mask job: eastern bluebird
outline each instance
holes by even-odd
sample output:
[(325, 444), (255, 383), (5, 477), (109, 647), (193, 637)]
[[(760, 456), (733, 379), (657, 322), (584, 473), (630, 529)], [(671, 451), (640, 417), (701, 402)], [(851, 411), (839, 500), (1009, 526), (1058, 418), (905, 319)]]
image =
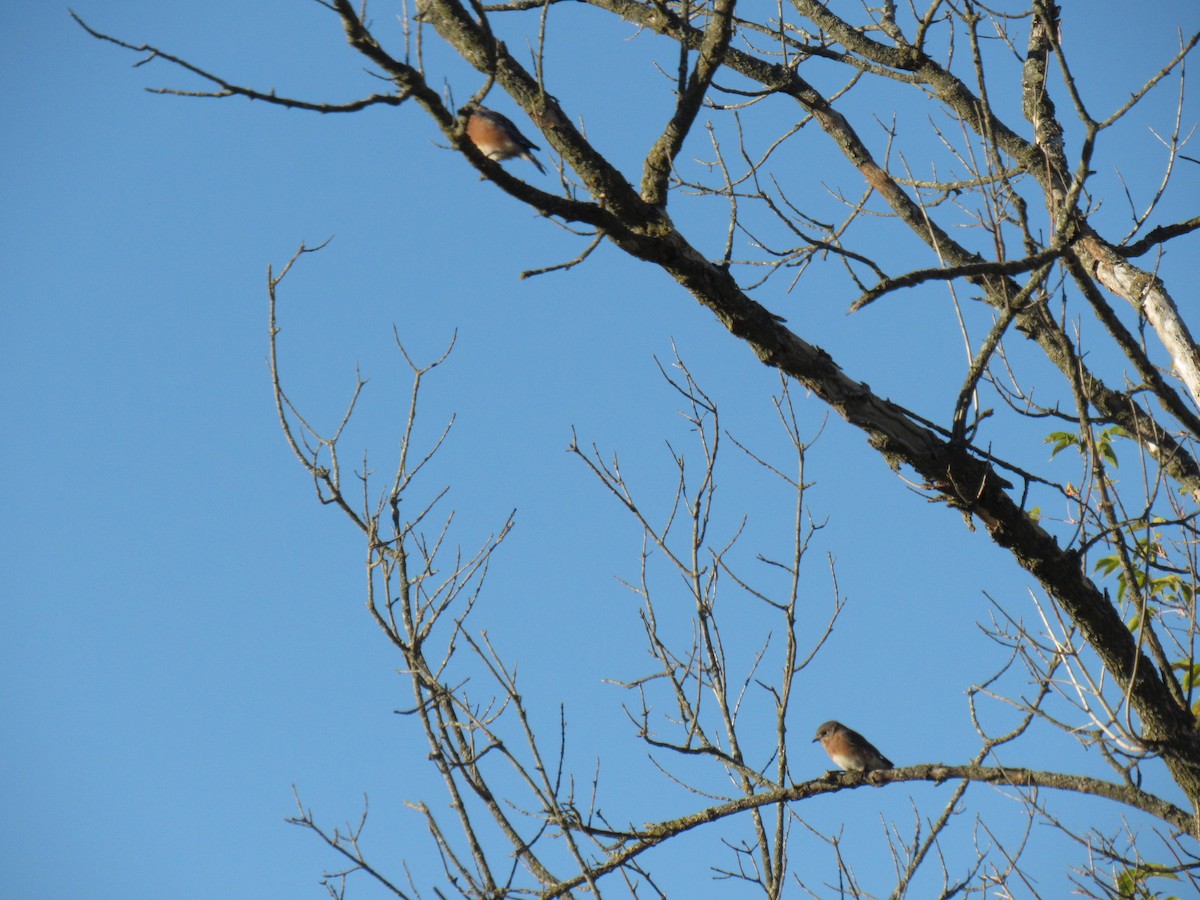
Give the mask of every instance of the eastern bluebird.
[(813, 742), (820, 741), (822, 745), (835, 764), (845, 770), (868, 772), (877, 770), (894, 768), (893, 763), (885, 757), (868, 741), (862, 735), (831, 719), (819, 727)]
[(466, 127), (467, 135), (480, 151), (490, 158), (498, 161), (513, 158), (521, 158), (530, 161), (544, 174), (545, 170), (540, 162), (529, 153), (540, 148), (527, 139), (506, 116), (479, 105), (471, 114)]

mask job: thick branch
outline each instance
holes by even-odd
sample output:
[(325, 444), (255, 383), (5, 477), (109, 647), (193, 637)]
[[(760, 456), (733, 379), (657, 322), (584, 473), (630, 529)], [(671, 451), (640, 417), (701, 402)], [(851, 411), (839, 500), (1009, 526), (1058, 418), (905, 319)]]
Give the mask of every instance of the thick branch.
[[(726, 66), (774, 91), (790, 96), (806, 108), (874, 188), (918, 237), (925, 241), (945, 264), (952, 267), (975, 266), (985, 261), (977, 254), (968, 252), (931, 218), (875, 160), (846, 118), (792, 68), (770, 64), (734, 47), (726, 51)], [(1017, 314), (1016, 328), (1033, 339), (1070, 384), (1081, 370), (1087, 397), (1108, 421), (1118, 425), (1140, 442), (1174, 479), (1192, 496), (1200, 499), (1200, 466), (1187, 450), (1125, 394), (1111, 389), (1085, 367), (1067, 335), (1042, 306), (1034, 305)], [(984, 124), (977, 121), (978, 101), (962, 83), (922, 56), (924, 77), (936, 86), (939, 98), (1001, 149), (1021, 160), (1028, 171), (1040, 180), (1047, 181), (1042, 152), (990, 117)], [(671, 37), (693, 47), (699, 46), (704, 32), (684, 25), (673, 26), (656, 8), (629, 0), (589, 0), (592, 4), (610, 10), (635, 23)], [(1020, 294), (1020, 287), (1008, 277), (985, 275), (968, 279), (984, 290), (987, 301), (1003, 313), (1013, 298)], [(1100, 252), (1105, 245), (1084, 227), (1078, 233), (1099, 243), (1082, 240), (1075, 247), (1087, 244), (1088, 263), (1084, 267), (1092, 271), (1091, 254)], [(814, 4), (804, 4), (805, 12)]]
[(709, 23), (691, 74), (680, 93), (674, 115), (646, 157), (642, 193), (646, 201), (653, 206), (664, 206), (667, 198), (667, 187), (673, 161), (678, 154), (693, 124), (714, 76), (722, 64), (733, 31), (732, 18), (736, 0), (716, 0), (713, 6)]

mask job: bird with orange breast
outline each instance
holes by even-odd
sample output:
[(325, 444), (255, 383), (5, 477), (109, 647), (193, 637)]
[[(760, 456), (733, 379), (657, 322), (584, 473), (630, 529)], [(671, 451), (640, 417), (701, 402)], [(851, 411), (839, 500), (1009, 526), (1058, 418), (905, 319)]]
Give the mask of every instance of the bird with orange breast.
[(835, 764), (845, 770), (867, 772), (894, 768), (892, 762), (885, 757), (865, 738), (860, 734), (837, 721), (833, 720), (823, 723), (818, 729), (813, 742), (820, 741), (823, 747)]
[(523, 135), (512, 121), (505, 116), (488, 108), (479, 106), (471, 114), (467, 123), (466, 134), (479, 150), (491, 159), (499, 161), (514, 158), (525, 159), (532, 163), (544, 174), (545, 170), (542, 165), (529, 151), (541, 149)]

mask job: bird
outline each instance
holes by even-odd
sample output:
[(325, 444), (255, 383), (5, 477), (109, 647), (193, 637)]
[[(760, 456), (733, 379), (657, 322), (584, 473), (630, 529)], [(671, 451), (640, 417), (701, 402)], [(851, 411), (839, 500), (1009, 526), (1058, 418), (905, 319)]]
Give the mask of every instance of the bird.
[(479, 150), (491, 159), (499, 161), (514, 158), (522, 158), (532, 163), (545, 175), (545, 170), (542, 164), (528, 151), (540, 149), (521, 133), (513, 122), (505, 116), (480, 105), (474, 109), (467, 122), (466, 134)]
[(878, 749), (860, 734), (837, 721), (831, 720), (822, 724), (818, 729), (812, 742), (820, 742), (835, 764), (845, 770), (866, 772), (894, 768), (893, 763), (881, 754)]

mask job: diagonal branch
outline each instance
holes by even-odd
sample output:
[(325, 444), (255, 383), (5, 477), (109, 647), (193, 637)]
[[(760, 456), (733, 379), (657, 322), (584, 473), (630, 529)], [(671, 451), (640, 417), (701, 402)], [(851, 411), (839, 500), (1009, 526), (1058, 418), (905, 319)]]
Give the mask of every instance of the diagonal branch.
[[(678, 154), (693, 124), (714, 76), (721, 66), (733, 32), (732, 21), (736, 0), (717, 0), (713, 4), (708, 25), (691, 73), (680, 91), (674, 115), (646, 156), (642, 186), (642, 195), (646, 202), (655, 207), (666, 206), (667, 188), (673, 161)], [(675, 20), (678, 26), (678, 18), (663, 5), (660, 9), (661, 14)], [(687, 52), (684, 44), (680, 52)]]

